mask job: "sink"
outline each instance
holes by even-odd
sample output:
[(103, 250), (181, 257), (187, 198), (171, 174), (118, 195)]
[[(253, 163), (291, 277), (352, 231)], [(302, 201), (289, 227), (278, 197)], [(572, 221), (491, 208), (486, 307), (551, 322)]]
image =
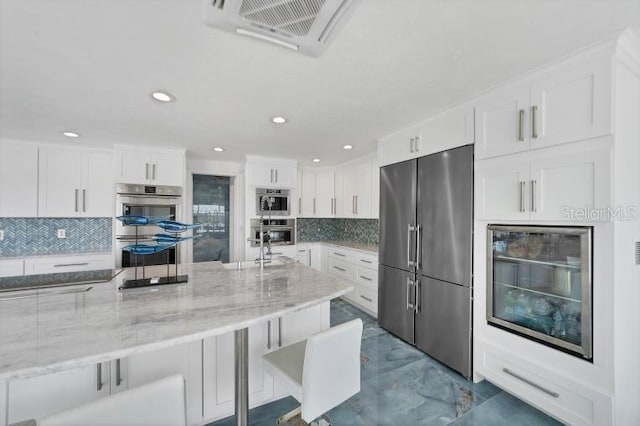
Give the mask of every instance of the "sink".
[[(252, 270), (259, 269), (260, 265), (253, 260), (250, 261), (223, 263), (223, 268), (229, 270), (238, 270), (238, 264), (241, 264), (241, 269), (247, 269)], [(264, 267), (266, 269), (271, 267), (276, 266), (284, 265), (286, 263), (280, 260), (273, 259), (269, 263), (265, 262)]]

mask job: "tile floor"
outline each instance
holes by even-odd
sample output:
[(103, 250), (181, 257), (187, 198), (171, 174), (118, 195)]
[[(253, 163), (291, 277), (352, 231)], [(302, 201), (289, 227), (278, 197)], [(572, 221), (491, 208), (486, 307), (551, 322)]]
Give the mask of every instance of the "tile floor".
[[(380, 328), (375, 319), (342, 300), (336, 300), (331, 303), (331, 326), (359, 317), (363, 320), (361, 392), (328, 413), (334, 426), (361, 425), (425, 425), (429, 426), (444, 425), (536, 426), (561, 425), (557, 421), (487, 382), (475, 383), (468, 381), (457, 373)], [(278, 417), (298, 405), (293, 398), (289, 397), (250, 410), (250, 425), (273, 426)], [(235, 418), (230, 417), (214, 423), (209, 426), (232, 426)]]

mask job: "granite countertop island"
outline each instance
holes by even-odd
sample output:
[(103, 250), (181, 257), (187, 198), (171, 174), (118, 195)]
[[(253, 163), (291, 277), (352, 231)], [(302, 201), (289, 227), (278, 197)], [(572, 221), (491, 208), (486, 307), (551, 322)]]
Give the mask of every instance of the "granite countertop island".
[[(108, 282), (73, 286), (76, 292), (44, 290), (28, 290), (3, 294), (0, 298), (0, 381), (22, 378), (98, 363), (171, 346), (237, 330), (331, 300), (353, 290), (353, 286), (347, 282), (291, 261), (267, 266), (262, 274), (258, 267), (245, 267), (238, 271), (235, 264), (224, 265), (218, 262), (179, 265), (179, 273), (190, 275), (187, 283), (118, 290), (123, 280), (133, 278), (133, 270), (126, 270)], [(166, 266), (147, 268), (146, 277), (166, 273)]]

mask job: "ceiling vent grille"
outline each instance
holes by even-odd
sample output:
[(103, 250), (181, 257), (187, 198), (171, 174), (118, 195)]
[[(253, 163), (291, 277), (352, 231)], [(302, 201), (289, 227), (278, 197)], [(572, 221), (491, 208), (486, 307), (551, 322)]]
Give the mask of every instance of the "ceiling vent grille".
[(205, 5), (205, 22), (210, 25), (278, 44), (314, 56), (319, 56), (342, 25), (358, 0), (203, 0)]
[(635, 242), (635, 263), (636, 265), (640, 265), (640, 242)]

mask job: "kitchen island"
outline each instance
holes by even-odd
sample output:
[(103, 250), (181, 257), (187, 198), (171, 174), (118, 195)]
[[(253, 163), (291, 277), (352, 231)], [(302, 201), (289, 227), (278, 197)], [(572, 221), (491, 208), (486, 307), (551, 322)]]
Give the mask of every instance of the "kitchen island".
[[(125, 271), (106, 283), (65, 288), (65, 292), (56, 293), (55, 289), (22, 291), (18, 294), (34, 297), (11, 298), (9, 292), (0, 296), (0, 382), (4, 382), (106, 362), (224, 334), (232, 331), (236, 332), (236, 361), (243, 361), (246, 369), (246, 340), (247, 328), (255, 324), (271, 320), (330, 300), (345, 294), (354, 288), (348, 283), (290, 261), (265, 267), (263, 274), (257, 267), (245, 267), (238, 271), (234, 265), (224, 265), (218, 262), (179, 265), (178, 273), (190, 276), (188, 283), (119, 290), (123, 280), (132, 277), (133, 270)], [(166, 266), (154, 269), (147, 268), (147, 276), (158, 275), (166, 271)], [(244, 406), (238, 409), (246, 414), (246, 386), (236, 386), (236, 391), (244, 391)], [(68, 289), (77, 289), (77, 293), (68, 293)]]

